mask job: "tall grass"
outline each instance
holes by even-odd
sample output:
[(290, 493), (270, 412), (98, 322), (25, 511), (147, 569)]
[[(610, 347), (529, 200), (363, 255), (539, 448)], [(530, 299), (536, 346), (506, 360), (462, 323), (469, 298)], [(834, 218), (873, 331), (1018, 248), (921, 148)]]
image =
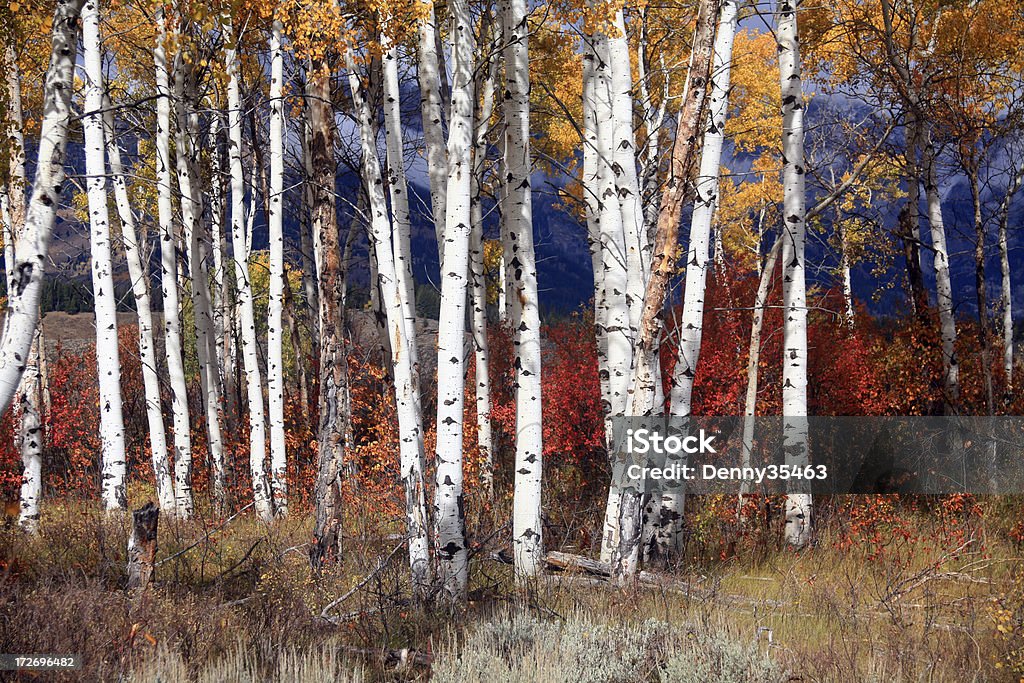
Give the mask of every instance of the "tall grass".
[[(377, 680), (630, 682), (649, 683), (808, 681), (1017, 681), (1024, 670), (1024, 574), (1016, 547), (984, 522), (971, 529), (966, 547), (893, 541), (883, 553), (837, 542), (848, 530), (824, 524), (816, 547), (799, 554), (765, 547), (754, 561), (735, 556), (716, 563), (706, 558), (677, 568), (660, 584), (621, 590), (592, 579), (554, 576), (525, 593), (513, 588), (509, 568), (482, 551), (473, 558), (468, 612), (458, 620), (410, 605), (407, 572), (401, 551), (352, 596), (320, 619), (325, 606), (368, 577), (397, 542), (385, 536), (390, 527), (361, 520), (348, 529), (344, 562), (314, 580), (305, 555), (311, 528), (304, 514), (269, 527), (244, 514), (222, 530), (214, 518), (184, 522), (162, 519), (155, 585), (141, 597), (124, 591), (126, 517), (107, 517), (89, 503), (50, 501), (38, 537), (29, 539), (12, 526), (0, 530), (0, 648), (9, 653), (82, 654), (83, 668), (63, 679), (94, 681), (373, 681)], [(915, 530), (927, 536), (929, 520), (909, 519)]]

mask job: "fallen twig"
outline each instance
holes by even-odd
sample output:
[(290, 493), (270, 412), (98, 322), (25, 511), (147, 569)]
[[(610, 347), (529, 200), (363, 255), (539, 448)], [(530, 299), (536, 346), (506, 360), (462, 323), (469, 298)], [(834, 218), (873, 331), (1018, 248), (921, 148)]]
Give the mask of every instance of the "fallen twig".
[(371, 572), (348, 591), (340, 597), (332, 601), (325, 606), (320, 613), (319, 618), (329, 622), (334, 623), (328, 615), (329, 611), (349, 598), (376, 576), (379, 572), (383, 570), (394, 556), (405, 546), (404, 540), (395, 546), (389, 554), (380, 560), (375, 568)]
[(165, 563), (182, 555), (196, 547), (211, 536), (215, 532), (220, 530), (248, 509), (255, 504), (251, 502), (224, 520), (218, 525), (206, 531), (203, 536), (187, 547), (171, 555), (156, 562), (154, 566), (158, 567)]
[(224, 571), (216, 578), (219, 579), (229, 574), (244, 563), (250, 556), (255, 549), (264, 539), (258, 539), (243, 556), (240, 560)]

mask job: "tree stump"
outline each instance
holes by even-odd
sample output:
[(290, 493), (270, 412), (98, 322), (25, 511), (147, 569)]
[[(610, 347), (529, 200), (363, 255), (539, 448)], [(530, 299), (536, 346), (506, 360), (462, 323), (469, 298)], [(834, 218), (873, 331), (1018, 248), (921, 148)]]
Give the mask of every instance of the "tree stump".
[(157, 532), (160, 509), (150, 502), (141, 508), (132, 512), (132, 528), (128, 543), (128, 581), (127, 586), (129, 590), (136, 589), (145, 589), (152, 580), (154, 568), (154, 561), (157, 548)]

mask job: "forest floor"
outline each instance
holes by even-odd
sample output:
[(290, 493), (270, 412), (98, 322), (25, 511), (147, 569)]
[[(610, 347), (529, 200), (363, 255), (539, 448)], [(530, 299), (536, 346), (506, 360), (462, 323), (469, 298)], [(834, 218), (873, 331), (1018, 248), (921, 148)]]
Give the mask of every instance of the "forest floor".
[(83, 668), (73, 673), (11, 676), (10, 680), (273, 681), (425, 680), (499, 682), (728, 681), (980, 681), (1021, 679), (1024, 590), (1018, 548), (981, 522), (950, 537), (947, 518), (941, 540), (933, 535), (931, 516), (907, 517), (911, 524), (875, 510), (840, 529), (824, 520), (816, 546), (797, 554), (769, 544), (713, 551), (721, 557), (650, 574), (634, 588), (620, 590), (598, 576), (566, 573), (545, 577), (528, 591), (513, 589), (510, 567), (500, 560), (501, 533), (474, 545), (468, 611), (457, 618), (412, 606), (400, 541), (366, 522), (348, 528), (344, 562), (315, 579), (308, 568), (309, 515), (297, 514), (268, 528), (246, 512), (228, 523), (199, 514), (187, 523), (161, 519), (155, 584), (141, 596), (124, 591), (128, 517), (106, 518), (93, 502), (49, 501), (38, 538), (29, 539), (10, 524), (0, 532), (0, 642), (5, 653), (82, 654)]

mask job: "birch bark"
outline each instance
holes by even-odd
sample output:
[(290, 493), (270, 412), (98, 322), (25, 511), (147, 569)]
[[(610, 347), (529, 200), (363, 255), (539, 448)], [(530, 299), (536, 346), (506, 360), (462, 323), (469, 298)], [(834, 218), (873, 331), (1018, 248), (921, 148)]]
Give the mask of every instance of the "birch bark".
[(958, 356), (956, 350), (957, 330), (954, 316), (949, 259), (941, 201), (938, 184), (936, 162), (936, 150), (934, 144), (930, 139), (926, 139), (924, 146), (924, 179), (928, 217), (932, 241), (933, 259), (936, 282), (936, 295), (939, 318), (944, 373), (943, 378), (945, 410), (949, 413), (955, 412), (959, 399), (960, 389)]
[[(614, 417), (626, 414), (633, 357), (634, 328), (630, 325), (629, 280), (627, 265), (627, 248), (613, 170), (614, 124), (606, 45), (607, 39), (600, 36), (585, 38), (584, 53), (584, 74), (590, 82), (584, 85), (585, 99), (585, 112), (592, 111), (590, 118), (593, 129), (593, 190), (596, 200), (596, 218), (594, 222), (600, 238), (601, 276), (604, 287), (601, 302), (604, 308), (603, 333), (607, 347), (608, 416)], [(623, 463), (616, 459), (612, 464), (612, 476), (605, 516), (601, 555), (602, 561), (611, 562), (618, 541), (618, 522), (621, 494), (619, 483), (623, 475)], [(606, 442), (612, 444), (613, 437), (610, 418), (606, 423)]]
[(84, 70), (86, 75), (85, 106), (86, 113), (83, 122), (90, 232), (91, 265), (96, 329), (96, 358), (99, 383), (101, 458), (102, 466), (102, 496), (106, 511), (127, 509), (126, 477), (127, 473), (120, 382), (120, 366), (107, 199), (103, 123), (102, 118), (104, 85), (103, 79), (98, 0), (85, 0), (81, 14)]
[(284, 157), (283, 55), (282, 48), (283, 23), (276, 17), (272, 22), (269, 46), (271, 58), (270, 109), (270, 169), (268, 207), (269, 255), (268, 354), (267, 368), (268, 382), (268, 411), (270, 438), (271, 484), (274, 512), (279, 517), (288, 516), (287, 461), (284, 416), (283, 318), (284, 290), (287, 285), (284, 261), (283, 205)]
[(172, 176), (170, 152), (171, 124), (171, 92), (166, 50), (168, 41), (166, 9), (160, 6), (156, 11), (157, 41), (154, 47), (154, 58), (156, 73), (157, 107), (156, 157), (158, 222), (160, 231), (161, 279), (165, 344), (172, 398), (173, 432), (174, 440), (175, 514), (185, 518), (190, 517), (193, 511), (191, 480), (192, 463), (190, 425), (187, 392), (184, 370), (177, 274), (178, 264), (177, 253), (179, 238), (172, 207)]
[(54, 13), (50, 60), (43, 87), (44, 112), (41, 123), (35, 180), (25, 219), (25, 226), (15, 245), (13, 275), (8, 292), (8, 304), (5, 327), (0, 344), (0, 414), (6, 411), (17, 391), (39, 320), (39, 307), (48, 241), (55, 221), (64, 179), (64, 159), (70, 115), (70, 99), (73, 89), (73, 71), (76, 52), (77, 22), (81, 6), (81, 0), (58, 0)]
[(237, 414), (234, 383), (234, 355), (232, 349), (232, 308), (228, 301), (230, 297), (225, 267), (225, 255), (224, 220), (225, 216), (223, 172), (220, 139), (222, 112), (214, 105), (209, 124), (210, 186), (210, 227), (212, 266), (210, 282), (215, 345), (218, 359), (219, 382), (226, 415), (231, 419)]
[[(650, 276), (645, 293), (643, 313), (635, 351), (631, 385), (632, 393), (629, 414), (650, 415), (655, 409), (657, 360), (656, 355), (662, 315), (669, 281), (676, 267), (679, 224), (689, 182), (690, 168), (696, 153), (696, 132), (704, 111), (708, 82), (712, 69), (715, 22), (720, 4), (718, 0), (700, 0), (691, 68), (688, 73), (667, 180), (661, 201)], [(630, 580), (638, 569), (642, 529), (641, 519), (642, 491), (637, 482), (630, 482), (622, 491), (618, 517), (619, 537), (612, 559), (614, 573), (620, 584)]]
[(20, 493), (19, 522), (21, 528), (33, 534), (37, 532), (40, 517), (43, 486), (42, 476), (44, 431), (42, 418), (43, 396), (43, 385), (41, 348), (43, 349), (41, 332), (37, 331), (29, 352), (18, 399), (21, 414), (20, 447), (23, 465), (23, 478)]
[(439, 255), (439, 264), (443, 264), (443, 250), (446, 220), (446, 202), (448, 163), (443, 131), (440, 70), (437, 46), (437, 24), (433, 0), (421, 0), (424, 4), (424, 15), (418, 25), (417, 71), (420, 94), (420, 108), (426, 155), (431, 199), (431, 207)]
[[(804, 467), (809, 464), (807, 438), (807, 336), (806, 275), (804, 255), (806, 210), (805, 205), (804, 108), (797, 17), (800, 0), (782, 0), (778, 8), (777, 29), (782, 107), (783, 186), (784, 190), (782, 247), (783, 279), (782, 289), (784, 310), (782, 396), (783, 408), (785, 462), (792, 466)], [(812, 529), (812, 501), (810, 492), (800, 491), (786, 494), (784, 539), (793, 547), (802, 548), (810, 542)]]
[(612, 128), (611, 167), (623, 230), (627, 279), (626, 303), (629, 315), (630, 335), (634, 340), (637, 335), (641, 316), (650, 255), (645, 246), (647, 242), (637, 169), (636, 146), (633, 125), (633, 86), (630, 51), (628, 44), (623, 9), (615, 11), (610, 34), (606, 40), (608, 61), (609, 89)]
[(1001, 287), (1001, 331), (1003, 347), (1003, 363), (1006, 380), (1006, 396), (1012, 395), (1013, 385), (1014, 353), (1013, 317), (1011, 272), (1009, 263), (1008, 232), (1010, 206), (1013, 198), (1024, 182), (1024, 163), (1010, 181), (1000, 205), (998, 217), (998, 244), (1000, 259)]
[[(413, 381), (414, 375), (410, 346), (415, 341), (408, 336), (408, 319), (401, 300), (409, 294), (400, 284), (394, 253), (401, 228), (389, 220), (370, 109), (363, 96), (358, 76), (355, 72), (350, 53), (348, 61), (350, 87), (359, 122), (364, 182), (369, 191), (370, 231), (376, 247), (378, 275), (386, 317), (387, 332), (389, 336), (400, 437), (400, 455), (401, 477), (406, 499), (407, 533), (409, 545), (409, 560), (415, 596), (421, 600), (429, 593), (430, 582), (429, 545), (424, 482), (425, 466), (421, 415)], [(386, 36), (382, 36), (385, 76), (384, 80), (385, 100), (397, 100), (397, 70), (391, 73), (397, 58)], [(393, 192), (404, 198), (405, 187), (395, 187), (397, 181), (390, 179), (389, 183)], [(390, 129), (390, 147), (398, 131)], [(386, 110), (385, 125), (395, 125), (389, 118)]]
[(454, 606), (465, 602), (468, 577), (468, 556), (466, 544), (463, 490), (463, 418), (465, 363), (464, 350), (465, 316), (471, 220), (470, 201), (472, 166), (474, 78), (476, 44), (471, 11), (466, 0), (453, 0), (448, 4), (452, 22), (452, 53), (454, 62), (448, 147), (448, 170), (438, 347), (438, 379), (436, 469), (436, 486), (434, 504), (435, 536), (434, 540), (439, 582), (443, 600)]
[[(250, 469), (256, 512), (262, 520), (269, 521), (273, 518), (273, 505), (265, 468), (266, 450), (266, 430), (261, 375), (257, 353), (253, 301), (248, 268), (249, 241), (247, 235), (244, 179), (241, 153), (242, 143), (242, 115), (239, 88), (239, 64), (237, 48), (227, 48), (225, 56), (228, 79), (227, 94), (231, 199), (232, 250), (236, 281), (236, 294), (238, 302), (241, 349), (246, 381), (249, 418)], [(230, 42), (234, 40), (231, 19), (225, 19)]]
[(392, 245), (396, 282), (400, 295), (400, 305), (408, 348), (413, 396), (419, 414), (419, 356), (416, 335), (415, 283), (413, 273), (410, 241), (411, 223), (404, 155), (401, 115), (401, 96), (398, 75), (398, 53), (387, 37), (382, 35), (382, 47), (386, 48), (382, 62), (385, 135), (386, 140), (387, 182), (392, 210), (394, 239)]
[(506, 84), (504, 113), (507, 128), (508, 228), (512, 246), (512, 271), (515, 296), (519, 303), (513, 320), (516, 375), (516, 450), (512, 533), (514, 568), (520, 582), (535, 578), (543, 565), (543, 525), (541, 517), (542, 466), (543, 450), (540, 326), (533, 233), (530, 146), (530, 86), (527, 11), (526, 0), (505, 0), (503, 15)]
[[(694, 190), (694, 206), (690, 227), (688, 254), (685, 264), (685, 284), (676, 361), (672, 379), (670, 408), (672, 417), (689, 417), (692, 409), (692, 394), (701, 348), (707, 273), (710, 266), (709, 255), (711, 229), (719, 194), (719, 175), (728, 102), (732, 48), (737, 16), (737, 3), (733, 0), (723, 0), (720, 7), (708, 101), (708, 111), (697, 177)], [(685, 501), (685, 481), (669, 479), (661, 482), (660, 499), (654, 538), (655, 551), (662, 557), (671, 557), (681, 550), (683, 538), (683, 517)], [(670, 457), (667, 466), (685, 463), (685, 458)]]
[[(19, 429), (16, 440), (20, 451), (23, 469), (19, 511), (19, 524), (22, 529), (33, 534), (38, 531), (42, 493), (42, 452), (45, 439), (42, 417), (44, 409), (43, 358), (40, 354), (41, 334), (37, 325), (24, 372), (20, 380), (15, 401), (15, 415), (19, 422)], [(24, 141), (24, 123), (21, 95), (21, 76), (16, 53), (12, 44), (6, 44), (4, 51), (8, 94), (6, 112), (8, 140), (8, 184), (4, 184), (0, 198), (3, 203), (2, 210), (6, 292), (14, 291), (15, 243), (24, 230), (25, 220), (26, 163)]]
[(167, 448), (165, 425), (162, 411), (151, 302), (148, 260), (131, 205), (111, 108), (107, 105), (104, 112), (105, 139), (115, 199), (138, 318), (138, 343), (143, 380), (149, 438), (158, 501), (161, 509), (171, 511), (175, 510), (175, 499)]
[[(493, 453), (494, 441), (491, 418), (491, 387), (489, 367), (489, 346), (487, 334), (487, 287), (484, 263), (484, 226), (482, 206), (482, 194), (488, 150), (488, 136), (494, 105), (494, 93), (499, 61), (496, 54), (491, 54), (474, 118), (476, 123), (473, 153), (474, 172), (472, 177), (470, 259), (470, 272), (472, 292), (472, 331), (475, 354), (475, 369), (476, 385), (475, 390), (478, 442), (482, 460), (480, 478), (487, 499), (493, 499), (494, 493), (493, 478)], [(492, 50), (496, 53), (497, 49), (491, 34)]]

